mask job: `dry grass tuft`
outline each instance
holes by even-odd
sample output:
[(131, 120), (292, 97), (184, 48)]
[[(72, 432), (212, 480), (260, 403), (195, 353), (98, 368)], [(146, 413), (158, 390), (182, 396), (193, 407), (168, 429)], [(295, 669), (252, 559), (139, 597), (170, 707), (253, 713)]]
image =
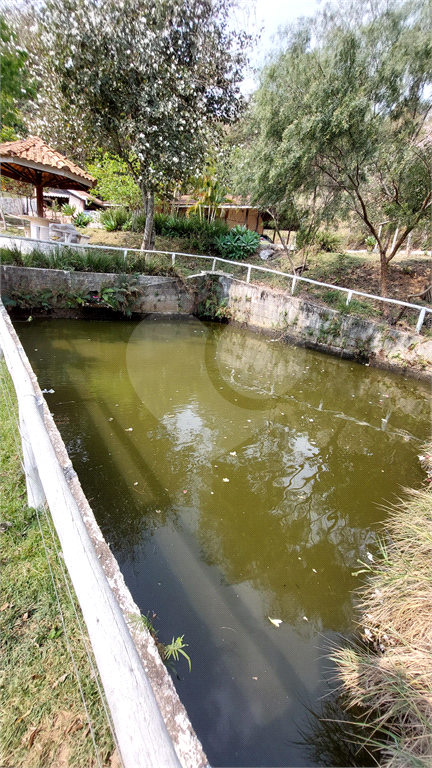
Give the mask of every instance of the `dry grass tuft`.
[[(406, 500), (392, 511), (386, 532), (389, 543), (381, 545), (381, 558), (365, 569), (371, 572), (367, 590), (363, 591), (360, 602), (362, 637), (365, 643), (363, 648), (347, 648), (336, 651), (332, 656), (338, 667), (338, 676), (350, 707), (363, 708), (365, 722), (388, 735), (383, 750), (386, 768), (430, 767), (432, 761), (432, 496), (429, 489), (418, 491), (409, 491)], [(427, 471), (432, 471), (432, 451), (429, 447), (422, 460)], [(375, 742), (372, 734), (369, 743)]]

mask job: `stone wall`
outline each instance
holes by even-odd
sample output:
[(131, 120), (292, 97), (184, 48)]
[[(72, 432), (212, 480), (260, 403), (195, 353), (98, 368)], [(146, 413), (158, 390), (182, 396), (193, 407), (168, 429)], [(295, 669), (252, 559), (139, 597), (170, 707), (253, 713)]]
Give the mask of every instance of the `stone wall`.
[(377, 323), (302, 300), (284, 292), (279, 292), (219, 275), (218, 279), (232, 320), (246, 327), (263, 332), (272, 332), (276, 337), (328, 353), (358, 360), (378, 367), (391, 369), (421, 378), (429, 379), (432, 374), (432, 338), (414, 332), (405, 332), (389, 326), (383, 322)]
[[(108, 274), (84, 272), (72, 272), (61, 270), (45, 269), (2, 265), (0, 274), (1, 284), (1, 296), (7, 296), (13, 291), (21, 291), (25, 293), (35, 293), (48, 289), (56, 293), (91, 292), (99, 292), (102, 287), (112, 287), (118, 284), (121, 277), (117, 274)], [(165, 313), (192, 313), (194, 305), (193, 290), (189, 291), (175, 279), (168, 277), (142, 275), (137, 279), (144, 295), (136, 302), (136, 311), (144, 314), (156, 312)]]
[(4, 213), (19, 216), (24, 215), (37, 215), (36, 199), (21, 197), (14, 198), (1, 196), (0, 201), (0, 207)]

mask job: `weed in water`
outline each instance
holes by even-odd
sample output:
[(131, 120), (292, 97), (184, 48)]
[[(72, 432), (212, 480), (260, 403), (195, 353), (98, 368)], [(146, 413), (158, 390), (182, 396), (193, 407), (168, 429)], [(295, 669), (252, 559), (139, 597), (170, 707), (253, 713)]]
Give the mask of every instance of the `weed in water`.
[(191, 671), (191, 661), (189, 655), (183, 650), (188, 645), (182, 642), (184, 635), (175, 639), (173, 638), (171, 643), (165, 646), (165, 660), (168, 662), (172, 657), (175, 661), (179, 661), (179, 654), (181, 654), (187, 659), (189, 667), (189, 671)]
[(179, 653), (187, 659), (189, 667), (189, 671), (191, 671), (191, 661), (189, 656), (183, 649), (188, 646), (183, 641), (184, 636), (173, 638), (171, 643), (166, 645), (162, 643), (158, 640), (158, 630), (155, 629), (153, 622), (156, 617), (154, 612), (151, 619), (148, 612), (146, 615), (140, 614), (139, 616), (131, 615), (130, 619), (133, 624), (143, 627), (150, 633), (155, 642), (161, 658), (163, 662), (177, 674), (175, 669), (170, 661), (172, 657), (175, 661), (179, 661)]

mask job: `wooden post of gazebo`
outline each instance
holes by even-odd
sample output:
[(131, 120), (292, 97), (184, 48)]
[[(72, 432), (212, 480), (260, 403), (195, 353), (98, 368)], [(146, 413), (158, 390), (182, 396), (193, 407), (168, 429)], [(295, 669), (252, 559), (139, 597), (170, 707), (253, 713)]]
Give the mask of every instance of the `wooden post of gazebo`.
[(36, 182), (35, 186), (36, 192), (37, 216), (43, 218), (44, 212), (43, 196), (42, 175), (41, 171), (36, 171)]

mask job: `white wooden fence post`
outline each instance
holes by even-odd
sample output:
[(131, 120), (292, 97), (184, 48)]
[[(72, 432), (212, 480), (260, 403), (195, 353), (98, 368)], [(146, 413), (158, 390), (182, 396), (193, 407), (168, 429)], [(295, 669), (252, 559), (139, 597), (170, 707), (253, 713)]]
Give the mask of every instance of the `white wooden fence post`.
[[(381, 224), (380, 224), (378, 232), (378, 238), (382, 237), (381, 236), (382, 229), (383, 225)], [(377, 252), (378, 248), (378, 242), (376, 241), (374, 246), (373, 248), (373, 252)]]
[(38, 470), (29, 432), (26, 424), (24, 410), (20, 404), (19, 409), (19, 421), (23, 458), (25, 476), (27, 492), (27, 500), (28, 506), (35, 509), (39, 509), (43, 507), (46, 499)]
[(394, 237), (392, 243), (391, 249), (392, 251), (395, 246), (395, 245), (397, 238), (399, 230), (399, 225), (398, 225), (395, 231)]
[(422, 327), (424, 321), (426, 310), (426, 308), (423, 308), (420, 312), (418, 321), (416, 327), (416, 332), (419, 333)]
[(249, 283), (250, 283), (251, 272), (251, 268), (253, 268), (249, 265), (247, 269), (247, 273), (246, 282)]
[(406, 255), (410, 257), (411, 251), (412, 234), (412, 230), (408, 235), (406, 249)]
[(296, 276), (294, 276), (292, 282), (291, 293), (294, 294), (295, 287), (297, 279)]
[(348, 306), (351, 300), (352, 296), (352, 290), (349, 290), (347, 294), (347, 296), (346, 305)]
[(172, 253), (172, 266), (176, 265), (175, 264), (176, 257), (176, 253)]

